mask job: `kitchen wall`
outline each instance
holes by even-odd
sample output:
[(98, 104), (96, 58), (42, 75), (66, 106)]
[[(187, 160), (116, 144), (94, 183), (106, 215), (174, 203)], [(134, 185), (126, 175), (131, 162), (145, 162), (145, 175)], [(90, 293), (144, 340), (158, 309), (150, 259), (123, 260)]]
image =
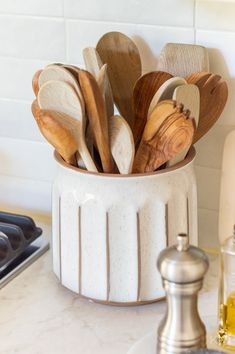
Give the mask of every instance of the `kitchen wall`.
[(194, 43), (203, 45), (209, 48), (211, 70), (224, 76), (229, 86), (229, 101), (222, 117), (213, 129), (197, 145), (196, 169), (198, 181), (199, 213), (199, 228), (200, 244), (205, 247), (216, 247), (222, 150), (225, 136), (235, 125), (234, 108), (232, 103), (235, 97), (235, 3), (230, 1), (156, 0), (39, 0), (0, 0), (0, 208), (8, 208), (20, 207), (25, 210), (33, 209), (38, 213), (50, 213), (51, 203), (51, 182), (55, 173), (55, 165), (52, 154), (52, 149), (43, 139), (37, 129), (30, 111), (30, 105), (33, 98), (31, 86), (31, 77), (36, 70), (51, 62), (65, 62), (83, 65), (82, 50), (85, 46), (94, 46), (101, 35), (109, 30), (120, 31), (132, 36), (139, 48), (145, 71), (155, 70), (161, 48), (168, 42)]

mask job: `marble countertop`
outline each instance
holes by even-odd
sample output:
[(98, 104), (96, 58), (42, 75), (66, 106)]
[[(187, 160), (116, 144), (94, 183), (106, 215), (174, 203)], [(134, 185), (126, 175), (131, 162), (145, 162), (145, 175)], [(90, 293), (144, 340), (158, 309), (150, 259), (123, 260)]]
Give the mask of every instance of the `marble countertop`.
[[(165, 311), (166, 306), (164, 301), (149, 305), (123, 308), (96, 304), (80, 298), (75, 294), (60, 285), (52, 270), (52, 255), (50, 250), (0, 291), (0, 354), (119, 354), (126, 354), (133, 344), (142, 337), (156, 328)], [(210, 269), (205, 281), (204, 288), (200, 295), (199, 302), (199, 309), (202, 319), (212, 327), (216, 325), (217, 299), (218, 275), (218, 261), (216, 255), (210, 255)], [(42, 227), (46, 236), (50, 239), (51, 231), (49, 220), (39, 220), (38, 225)]]

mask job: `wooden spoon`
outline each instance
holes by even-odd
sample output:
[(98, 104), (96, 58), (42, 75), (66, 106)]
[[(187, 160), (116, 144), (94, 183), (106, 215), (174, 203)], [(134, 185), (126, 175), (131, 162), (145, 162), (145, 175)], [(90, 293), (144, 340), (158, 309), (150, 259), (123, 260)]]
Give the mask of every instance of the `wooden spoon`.
[(43, 135), (46, 139), (56, 150), (69, 165), (77, 166), (76, 161), (77, 141), (75, 138), (73, 130), (71, 130), (71, 126), (65, 124), (67, 117), (58, 112), (46, 111), (41, 110), (37, 116), (37, 123), (40, 130)]
[(90, 153), (86, 145), (84, 134), (84, 122), (83, 109), (80, 101), (78, 96), (75, 91), (68, 83), (61, 81), (48, 81), (41, 87), (38, 96), (38, 102), (41, 109), (55, 111), (67, 114), (69, 117), (74, 118), (73, 123), (73, 127), (77, 132), (79, 147), (78, 145), (78, 150), (87, 169), (87, 170), (97, 172), (97, 169), (94, 162), (91, 157)]
[(82, 104), (82, 108), (84, 111), (84, 102), (80, 87), (78, 81), (74, 76), (68, 69), (63, 66), (59, 65), (50, 65), (43, 70), (39, 77), (39, 87), (40, 87), (45, 83), (49, 81), (60, 81), (68, 83), (76, 92), (80, 100), (81, 106)]
[[(173, 99), (183, 104), (185, 110), (189, 110), (190, 111), (190, 115), (193, 119), (194, 117), (195, 125), (197, 127), (199, 119), (200, 103), (200, 95), (199, 90), (197, 86), (192, 84), (187, 84), (179, 86), (175, 89), (173, 96)], [(190, 147), (190, 144), (188, 147), (179, 154), (169, 161), (168, 160), (167, 166), (172, 166), (179, 162), (183, 160), (187, 154)]]
[(199, 121), (198, 125), (193, 141), (195, 143), (208, 132), (210, 128), (214, 125), (222, 113), (228, 98), (228, 89), (227, 85), (225, 81), (221, 81), (221, 76), (213, 74), (207, 73), (197, 73), (199, 74), (194, 74), (186, 78), (187, 82), (195, 85), (199, 88), (200, 94), (200, 110)]
[(133, 132), (135, 144), (137, 147), (142, 137), (143, 132), (147, 119), (149, 107), (151, 102), (154, 95), (164, 82), (173, 77), (172, 75), (165, 72), (155, 71), (146, 74), (140, 77), (136, 83), (134, 87), (133, 96), (133, 102), (135, 118)]
[(39, 107), (37, 99), (36, 99), (32, 102), (31, 106), (31, 110), (33, 115), (35, 119), (36, 121), (40, 112), (40, 107)]
[(120, 116), (116, 115), (110, 118), (109, 123), (109, 132), (110, 136), (111, 152), (118, 169), (121, 174), (129, 174), (132, 170), (135, 152), (134, 141), (132, 132), (128, 124), (124, 118)]
[(177, 105), (175, 101), (161, 101), (155, 108), (146, 124), (141, 142), (134, 161), (133, 173), (139, 173), (150, 172), (154, 171), (174, 156), (176, 155), (192, 142), (194, 131), (195, 130), (194, 121), (188, 117), (188, 112), (183, 112), (183, 105)]
[(158, 103), (158, 102), (169, 99), (172, 99), (175, 88), (181, 85), (187, 84), (187, 82), (184, 78), (178, 77), (172, 77), (164, 82), (156, 92), (151, 101), (148, 112), (148, 117), (152, 112), (154, 108)]
[(38, 70), (34, 75), (32, 81), (32, 85), (33, 91), (36, 97), (37, 97), (39, 90), (39, 78), (43, 70)]
[(107, 68), (107, 64), (104, 64), (99, 71), (99, 72), (97, 76), (97, 81), (103, 95), (105, 103), (108, 120), (113, 116), (114, 112), (114, 105), (112, 92), (111, 87), (108, 76)]
[(111, 153), (110, 148), (108, 130), (108, 123), (106, 110), (104, 100), (96, 79), (89, 72), (84, 70), (79, 70), (79, 80), (84, 98), (85, 101), (88, 118), (97, 146), (100, 156), (104, 172), (108, 173), (112, 173), (114, 167)]
[(83, 57), (86, 69), (88, 71), (97, 79), (99, 74), (99, 72), (103, 65), (103, 63), (96, 49), (92, 47), (88, 47), (83, 49)]
[(101, 58), (102, 62), (108, 64), (108, 74), (112, 89), (114, 100), (121, 115), (126, 119), (132, 129), (134, 121), (134, 114), (132, 104), (132, 98), (134, 85), (141, 75), (141, 61), (138, 49), (132, 40), (125, 35), (119, 32), (108, 32), (99, 41), (96, 48)]
[(165, 45), (160, 54), (158, 65), (158, 70), (162, 70), (170, 73), (174, 76), (184, 77), (189, 75), (195, 72), (205, 71), (209, 71), (209, 60), (207, 51), (205, 47), (197, 45), (172, 43), (169, 43)]

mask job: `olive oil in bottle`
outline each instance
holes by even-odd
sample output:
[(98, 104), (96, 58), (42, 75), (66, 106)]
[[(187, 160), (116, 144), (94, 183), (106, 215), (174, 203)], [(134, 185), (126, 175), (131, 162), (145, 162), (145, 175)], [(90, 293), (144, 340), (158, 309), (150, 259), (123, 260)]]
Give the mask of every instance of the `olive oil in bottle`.
[(219, 314), (218, 339), (219, 344), (225, 347), (230, 349), (235, 350), (235, 229), (234, 231), (234, 235), (228, 238), (222, 246), (221, 249), (221, 269), (220, 282), (219, 305)]

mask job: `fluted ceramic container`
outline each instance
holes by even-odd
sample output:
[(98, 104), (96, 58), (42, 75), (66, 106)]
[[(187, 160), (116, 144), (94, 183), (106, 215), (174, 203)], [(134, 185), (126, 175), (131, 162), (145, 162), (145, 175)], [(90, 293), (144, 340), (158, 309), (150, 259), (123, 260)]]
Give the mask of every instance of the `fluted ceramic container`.
[(58, 164), (58, 174), (54, 183), (53, 194), (53, 257), (54, 271), (64, 286), (86, 298), (105, 303), (121, 305), (134, 305), (154, 302), (165, 296), (160, 276), (155, 269), (156, 260), (160, 251), (168, 245), (175, 243), (177, 234), (184, 232), (191, 236), (190, 243), (197, 246), (197, 207), (196, 184), (193, 163), (196, 151), (192, 148), (185, 160), (173, 167), (156, 172), (142, 175), (112, 175), (87, 172), (66, 164), (56, 152), (55, 157)]

